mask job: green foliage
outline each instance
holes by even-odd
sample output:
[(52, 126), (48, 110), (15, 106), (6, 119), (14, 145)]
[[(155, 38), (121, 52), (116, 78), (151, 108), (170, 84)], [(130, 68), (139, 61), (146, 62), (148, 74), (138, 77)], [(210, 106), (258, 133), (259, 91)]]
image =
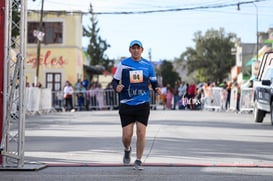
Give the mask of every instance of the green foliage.
[(233, 40), (237, 36), (232, 33), (226, 35), (224, 29), (220, 28), (219, 30), (212, 29), (207, 31), (204, 36), (203, 36), (201, 31), (194, 33), (195, 37), (193, 40), (195, 43), (195, 48), (188, 47), (186, 51), (181, 55), (180, 59), (187, 62), (188, 74), (194, 73), (194, 79), (198, 82), (209, 80), (215, 82), (222, 82), (227, 76), (230, 71), (231, 67), (235, 65), (235, 56), (231, 54), (231, 50), (234, 46)]
[(105, 54), (106, 50), (111, 47), (109, 46), (111, 45), (107, 44), (106, 40), (103, 40), (99, 34), (100, 29), (98, 27), (98, 22), (94, 13), (93, 10), (92, 4), (90, 4), (90, 8), (89, 13), (91, 16), (90, 18), (91, 26), (85, 27), (83, 27), (83, 36), (90, 38), (90, 43), (88, 46), (87, 52), (90, 58), (90, 65), (100, 65), (104, 67), (105, 67), (106, 70), (110, 71), (114, 63), (114, 61), (109, 59)]
[(172, 62), (164, 60), (160, 66), (160, 70), (159, 70), (158, 74), (162, 76), (163, 81), (163, 85), (165, 85), (169, 84), (173, 87), (175, 83), (175, 81), (179, 80), (179, 74), (173, 70), (173, 66)]

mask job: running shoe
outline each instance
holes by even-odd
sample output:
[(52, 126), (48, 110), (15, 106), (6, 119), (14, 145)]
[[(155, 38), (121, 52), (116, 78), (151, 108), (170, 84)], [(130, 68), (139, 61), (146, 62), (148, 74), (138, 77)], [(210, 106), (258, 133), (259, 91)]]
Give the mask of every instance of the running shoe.
[(124, 151), (123, 163), (126, 165), (130, 164), (131, 158), (131, 151), (132, 149), (131, 146), (129, 151), (125, 150)]
[(143, 170), (144, 168), (141, 161), (139, 160), (135, 160), (134, 165), (134, 169), (137, 170)]

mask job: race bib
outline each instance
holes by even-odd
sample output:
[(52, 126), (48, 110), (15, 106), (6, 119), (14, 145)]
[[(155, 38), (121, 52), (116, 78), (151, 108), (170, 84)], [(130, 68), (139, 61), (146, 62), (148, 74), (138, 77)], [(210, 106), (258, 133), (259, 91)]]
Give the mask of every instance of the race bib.
[(133, 70), (135, 71), (130, 71), (130, 83), (142, 83), (143, 81), (143, 71), (141, 70)]

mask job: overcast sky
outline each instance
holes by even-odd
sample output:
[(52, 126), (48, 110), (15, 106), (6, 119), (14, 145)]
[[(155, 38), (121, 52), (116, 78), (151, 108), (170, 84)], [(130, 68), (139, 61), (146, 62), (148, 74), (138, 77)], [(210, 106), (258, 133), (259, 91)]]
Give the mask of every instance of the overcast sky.
[[(186, 49), (186, 47), (194, 47), (193, 40), (195, 32), (200, 31), (204, 33), (211, 28), (219, 30), (220, 27), (224, 28), (227, 33), (236, 33), (244, 43), (256, 43), (256, 17), (258, 17), (258, 32), (267, 31), (271, 26), (273, 29), (273, 0), (263, 0), (253, 3), (245, 3), (254, 1), (248, 0), (177, 0), (92, 0), (93, 12), (102, 13), (97, 15), (98, 25), (100, 29), (100, 36), (108, 42), (111, 46), (106, 53), (109, 58), (116, 58), (129, 56), (128, 47), (131, 40), (137, 39), (143, 42), (144, 50), (143, 57), (148, 58), (148, 52), (151, 51), (152, 61), (156, 61), (165, 59), (170, 60), (180, 56)], [(88, 12), (91, 0), (45, 0), (44, 5), (44, 10), (55, 10), (78, 11)], [(28, 9), (41, 9), (41, 4), (42, 0), (28, 0)], [(90, 21), (88, 16), (84, 16), (83, 21), (83, 25), (90, 25)], [(89, 40), (83, 37), (83, 46), (87, 46)], [(241, 3), (239, 12), (237, 9), (237, 2)], [(153, 13), (147, 13), (147, 11), (153, 11)], [(125, 12), (129, 14), (119, 14)], [(164, 10), (171, 10), (166, 12)]]

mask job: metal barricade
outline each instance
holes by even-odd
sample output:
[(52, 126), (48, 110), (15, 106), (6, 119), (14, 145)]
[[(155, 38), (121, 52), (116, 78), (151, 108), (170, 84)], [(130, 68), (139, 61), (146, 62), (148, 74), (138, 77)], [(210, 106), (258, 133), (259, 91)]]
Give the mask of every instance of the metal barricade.
[(107, 90), (102, 90), (98, 91), (94, 90), (88, 90), (87, 92), (86, 101), (87, 109), (90, 110), (95, 110), (108, 109), (110, 110), (117, 109), (119, 105), (119, 100), (118, 93), (117, 93), (112, 89), (105, 89)]
[[(104, 110), (108, 109), (109, 110), (118, 109), (119, 105), (119, 95), (113, 89), (109, 89), (99, 90), (94, 89), (92, 90), (86, 90), (83, 96), (84, 98), (84, 102), (83, 107), (79, 108), (78, 95), (79, 92), (75, 91), (72, 96), (73, 102), (73, 107), (76, 111), (83, 110)], [(65, 107), (65, 101), (63, 97), (63, 91), (53, 91), (52, 94), (52, 104), (56, 111), (64, 111)], [(156, 93), (152, 90), (150, 90), (150, 105), (151, 109), (155, 110), (157, 109), (158, 97)]]
[(223, 88), (217, 87), (212, 87), (210, 91), (211, 91), (209, 95), (205, 95), (204, 104), (204, 109), (209, 110), (215, 110), (219, 111), (222, 110), (222, 107), (224, 103), (223, 101), (225, 101), (224, 97), (223, 96), (224, 92)]
[(153, 91), (155, 90), (150, 90), (150, 108), (154, 110), (158, 109), (157, 108), (157, 104), (158, 100), (157, 102), (158, 97), (156, 92)]
[(241, 89), (240, 102), (240, 109), (241, 113), (243, 111), (253, 111), (254, 105), (253, 99), (254, 93), (254, 92), (253, 88), (243, 88)]
[(238, 110), (237, 109), (237, 105), (238, 95), (238, 88), (235, 87), (231, 89), (230, 102), (229, 110), (234, 111)]
[[(53, 110), (60, 111), (65, 111), (65, 101), (63, 91), (51, 91), (50, 89), (30, 88), (26, 88), (26, 110), (28, 114), (38, 113), (49, 112)], [(119, 95), (112, 89), (102, 89), (98, 90), (94, 89), (95, 90), (88, 90), (83, 93), (81, 92), (83, 96), (83, 102), (80, 108), (78, 97), (79, 99), (79, 92), (74, 92), (72, 97), (73, 101), (73, 108), (78, 111), (83, 110), (109, 110), (118, 109), (119, 105)], [(236, 111), (239, 103), (240, 111), (253, 111), (253, 88), (241, 88), (240, 100), (238, 94), (238, 88), (232, 88), (230, 98), (230, 104), (229, 109), (235, 111)], [(226, 96), (227, 92), (223, 88), (217, 87), (212, 87), (209, 94), (205, 95), (204, 102), (204, 110), (211, 110), (220, 111), (225, 110)], [(150, 109), (156, 110), (160, 103), (160, 97), (152, 90), (150, 90)], [(16, 109), (15, 107), (12, 109)]]
[[(73, 94), (72, 98), (73, 102), (73, 108), (78, 111), (83, 110), (103, 110), (107, 109), (111, 110), (113, 109), (117, 109), (119, 105), (119, 101), (118, 95), (114, 90), (110, 89), (104, 89), (106, 90), (100, 89), (95, 89), (93, 90), (87, 90), (84, 92), (75, 91)], [(63, 91), (53, 91), (52, 93), (53, 97), (52, 104), (54, 108), (58, 111), (64, 111), (65, 109), (65, 100), (63, 96)], [(79, 98), (83, 102), (80, 108), (80, 105)]]

